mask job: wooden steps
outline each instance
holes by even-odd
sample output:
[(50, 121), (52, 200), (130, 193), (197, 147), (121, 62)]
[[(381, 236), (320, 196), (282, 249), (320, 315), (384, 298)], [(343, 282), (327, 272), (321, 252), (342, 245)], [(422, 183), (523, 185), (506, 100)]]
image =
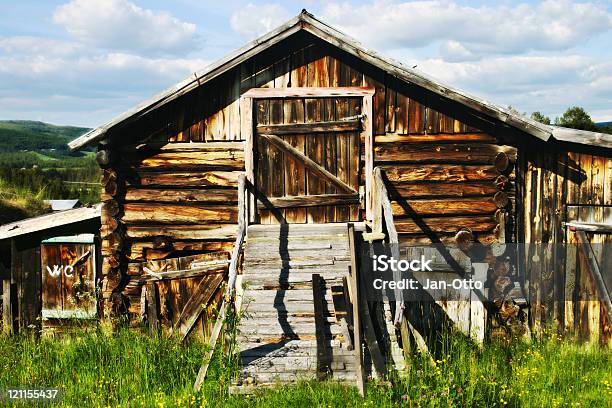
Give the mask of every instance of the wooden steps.
[[(241, 306), (243, 314), (238, 326), (238, 340), (241, 356), (240, 376), (231, 390), (236, 393), (246, 393), (253, 387), (266, 386), (275, 383), (289, 383), (304, 379), (325, 378), (352, 383), (356, 381), (356, 362), (350, 332), (338, 320), (332, 295), (332, 287), (341, 287), (349, 271), (350, 253), (347, 223), (328, 224), (253, 225), (248, 227), (243, 264)], [(313, 286), (313, 273), (320, 276), (319, 282)]]

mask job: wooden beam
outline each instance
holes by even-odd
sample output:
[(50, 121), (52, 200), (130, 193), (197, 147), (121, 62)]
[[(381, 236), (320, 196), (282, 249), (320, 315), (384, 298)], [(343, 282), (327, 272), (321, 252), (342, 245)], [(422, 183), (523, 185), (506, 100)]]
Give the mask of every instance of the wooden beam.
[[(255, 162), (254, 154), (255, 150), (254, 145), (253, 122), (253, 98), (242, 96), (240, 100), (240, 120), (241, 136), (245, 141), (244, 147), (245, 151), (244, 155), (245, 159), (245, 173), (246, 180), (251, 186), (255, 186), (254, 164)], [(246, 191), (247, 220), (254, 223), (256, 215), (255, 196), (250, 189)]]
[(245, 175), (240, 175), (238, 181), (239, 181), (238, 196), (238, 231), (236, 240), (232, 254), (228, 275), (228, 283), (226, 297), (227, 299), (231, 299), (234, 295), (235, 285), (237, 277), (238, 267), (238, 260), (239, 260), (246, 233), (247, 220), (245, 196), (246, 192), (246, 179)]
[(565, 223), (565, 226), (572, 231), (583, 231), (595, 233), (612, 233), (612, 224), (608, 223), (598, 223), (586, 222), (573, 221)]
[(373, 94), (369, 94), (363, 96), (362, 103), (362, 112), (363, 116), (362, 130), (359, 137), (365, 141), (365, 183), (366, 197), (365, 201), (366, 217), (367, 221), (372, 219), (372, 210), (371, 201), (373, 181), (372, 181), (374, 165), (374, 155), (373, 146), (374, 142), (373, 127)]
[[(374, 184), (378, 190), (376, 196), (380, 201), (380, 205), (382, 209), (382, 213), (387, 232), (389, 244), (390, 244), (393, 258), (400, 259), (399, 242), (399, 238), (397, 230), (395, 226), (393, 214), (393, 209), (390, 201), (388, 195), (381, 169), (378, 167), (374, 169), (373, 176), (375, 180)], [(404, 304), (401, 300), (401, 291), (396, 289), (395, 293), (397, 298), (394, 320), (396, 326), (402, 323), (404, 319)], [(396, 270), (393, 273), (395, 281), (401, 280), (400, 272)]]
[(144, 283), (176, 279), (191, 278), (206, 275), (222, 275), (230, 261), (224, 260), (220, 260), (218, 261), (212, 261), (207, 265), (191, 269), (163, 272), (154, 272), (145, 267), (143, 268), (147, 274), (140, 277), (139, 281), (144, 284)]
[(361, 97), (365, 95), (373, 95), (375, 91), (373, 87), (293, 87), (289, 88), (252, 88), (244, 93), (243, 97), (254, 98), (318, 98), (356, 97)]
[(194, 384), (194, 389), (196, 392), (200, 390), (202, 383), (206, 377), (208, 368), (210, 364), (211, 359), (214, 353), (218, 339), (223, 328), (225, 323), (226, 310), (228, 306), (225, 300), (221, 304), (220, 312), (219, 316), (218, 316), (212, 331), (208, 349), (205, 353), (202, 366), (200, 368)]
[(357, 249), (355, 245), (355, 233), (353, 223), (348, 223), (348, 231), (351, 257), (350, 276), (350, 285), (349, 289), (351, 297), (352, 309), (354, 340), (355, 364), (356, 385), (361, 396), (365, 396), (365, 378), (363, 366), (363, 360), (362, 337), (360, 317), (360, 308), (359, 267), (357, 259)]
[(326, 327), (327, 323), (325, 317), (326, 309), (323, 302), (325, 295), (326, 288), (322, 281), (322, 277), (318, 274), (313, 274), (312, 277), (313, 304), (314, 310), (315, 329), (317, 348), (317, 377), (320, 381), (326, 379), (327, 375), (330, 370), (332, 362), (332, 354), (330, 349), (328, 346), (328, 340), (326, 337)]
[(604, 280), (601, 274), (601, 272), (591, 245), (588, 240), (585, 232), (581, 230), (577, 230), (575, 233), (577, 238), (580, 250), (587, 261), (591, 277), (592, 277), (598, 292), (600, 301), (602, 302), (606, 311), (608, 318), (612, 318), (612, 301), (610, 297), (610, 293), (607, 288)]
[(324, 194), (320, 195), (293, 196), (277, 197), (266, 197), (267, 203), (259, 202), (257, 207), (261, 209), (270, 208), (283, 208), (306, 207), (318, 206), (341, 205), (358, 204), (360, 200), (358, 194)]
[(360, 130), (361, 124), (361, 120), (348, 120), (344, 121), (331, 121), (325, 122), (303, 123), (277, 124), (259, 124), (256, 129), (258, 134), (271, 134), (280, 135), (321, 133), (342, 132), (352, 132)]
[(345, 183), (298, 150), (277, 136), (273, 135), (258, 135), (268, 141), (278, 148), (290, 154), (305, 165), (306, 168), (321, 177), (325, 179), (336, 187), (348, 193), (356, 194), (357, 191)]
[(223, 280), (223, 274), (216, 274), (203, 277), (196, 289), (185, 305), (173, 329), (173, 332), (178, 331), (181, 337), (181, 341), (184, 341), (215, 293)]

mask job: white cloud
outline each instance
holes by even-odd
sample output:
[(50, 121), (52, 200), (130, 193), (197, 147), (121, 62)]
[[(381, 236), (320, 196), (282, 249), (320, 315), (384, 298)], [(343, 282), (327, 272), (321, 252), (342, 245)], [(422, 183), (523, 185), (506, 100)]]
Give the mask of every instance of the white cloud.
[(275, 28), (290, 18), (290, 13), (282, 6), (278, 4), (269, 4), (255, 5), (249, 2), (249, 4), (233, 14), (230, 18), (230, 23), (233, 30), (249, 38), (253, 38), (266, 33)]
[(73, 0), (68, 3), (57, 7), (53, 15), (53, 21), (63, 27), (78, 40), (96, 47), (109, 50), (157, 55), (170, 54), (186, 54), (199, 47), (195, 24), (181, 21), (167, 12), (144, 9), (126, 0)]
[[(41, 48), (30, 54), (23, 52), (12, 52), (13, 47), (18, 44), (28, 44), (30, 40), (10, 38), (0, 38), (0, 118), (31, 118), (62, 123), (96, 126), (188, 76), (207, 65), (210, 61), (196, 58), (150, 57), (118, 52), (109, 53), (91, 50), (78, 44), (65, 43), (63, 49), (79, 51), (57, 53), (58, 47)], [(38, 39), (43, 46), (46, 41)]]
[(428, 59), (421, 62), (417, 68), (428, 74), (458, 88), (467, 90), (502, 106), (512, 105), (522, 111), (530, 112), (538, 110), (554, 117), (560, 114), (570, 105), (581, 105), (598, 112), (600, 117), (607, 115), (612, 118), (612, 61), (597, 61), (589, 57), (578, 55), (536, 56), (521, 56), (504, 56), (466, 62), (448, 62), (438, 58)]
[[(612, 29), (612, 13), (603, 6), (592, 3), (577, 3), (570, 0), (550, 0), (534, 5), (527, 4), (471, 7), (449, 0), (427, 0), (421, 1), (395, 3), (388, 1), (377, 1), (369, 4), (355, 5), (348, 3), (328, 3), (323, 10), (322, 18), (339, 27), (344, 31), (365, 41), (376, 48), (390, 49), (408, 47), (421, 47), (442, 42), (440, 51), (445, 58), (456, 60), (470, 60), (482, 55), (519, 53), (531, 50), (565, 50), (577, 45), (596, 35)], [(367, 25), (362, 22), (367, 15)]]

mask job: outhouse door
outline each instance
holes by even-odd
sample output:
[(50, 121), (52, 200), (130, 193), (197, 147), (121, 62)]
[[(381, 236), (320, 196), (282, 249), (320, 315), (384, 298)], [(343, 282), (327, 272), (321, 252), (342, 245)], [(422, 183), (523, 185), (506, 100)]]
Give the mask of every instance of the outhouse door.
[(366, 152), (366, 165), (371, 159), (371, 126), (368, 113), (373, 90), (369, 88), (291, 88), (283, 89), (261, 88), (248, 91), (243, 98), (243, 103), (252, 113), (252, 122), (246, 125), (250, 131), (247, 140), (247, 176), (253, 187), (252, 222), (265, 224), (288, 223), (325, 223), (357, 221), (366, 198), (365, 189), (360, 189), (360, 177), (368, 171), (362, 167), (361, 151)]
[(97, 317), (96, 276), (96, 254), (94, 234), (82, 234), (79, 235), (46, 239), (41, 244), (42, 288), (42, 320), (55, 319), (73, 319), (77, 318), (92, 319)]

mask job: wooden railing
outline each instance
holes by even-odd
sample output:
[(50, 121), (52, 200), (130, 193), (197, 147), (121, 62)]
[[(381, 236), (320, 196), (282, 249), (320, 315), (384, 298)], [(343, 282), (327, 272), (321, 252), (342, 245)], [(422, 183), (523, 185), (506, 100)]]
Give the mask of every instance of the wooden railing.
[(244, 174), (240, 174), (238, 178), (238, 230), (234, 248), (230, 262), (228, 277), (228, 284), (226, 294), (226, 301), (230, 301), (234, 294), (238, 267), (238, 262), (241, 254), (246, 232), (247, 223), (246, 216), (247, 213), (245, 196), (246, 192), (246, 178)]
[[(391, 248), (393, 259), (400, 259), (399, 246), (399, 237), (394, 222), (391, 204), (385, 184), (381, 168), (377, 167), (373, 169), (372, 188), (372, 239), (384, 239), (385, 236), (383, 232), (385, 228), (387, 240)], [(397, 299), (394, 320), (396, 326), (402, 324), (404, 317), (404, 303)], [(398, 281), (402, 278), (399, 271), (393, 271), (394, 279)], [(396, 299), (401, 298), (400, 290), (396, 290)]]
[(238, 230), (234, 247), (230, 261), (228, 276), (228, 283), (223, 301), (214, 327), (210, 337), (209, 348), (205, 354), (203, 361), (194, 384), (194, 390), (199, 391), (202, 383), (206, 376), (208, 367), (215, 349), (217, 341), (223, 329), (229, 308), (233, 306), (238, 272), (239, 260), (241, 255), (246, 234), (247, 222), (247, 213), (245, 196), (246, 192), (246, 178), (244, 174), (240, 174), (238, 178)]

